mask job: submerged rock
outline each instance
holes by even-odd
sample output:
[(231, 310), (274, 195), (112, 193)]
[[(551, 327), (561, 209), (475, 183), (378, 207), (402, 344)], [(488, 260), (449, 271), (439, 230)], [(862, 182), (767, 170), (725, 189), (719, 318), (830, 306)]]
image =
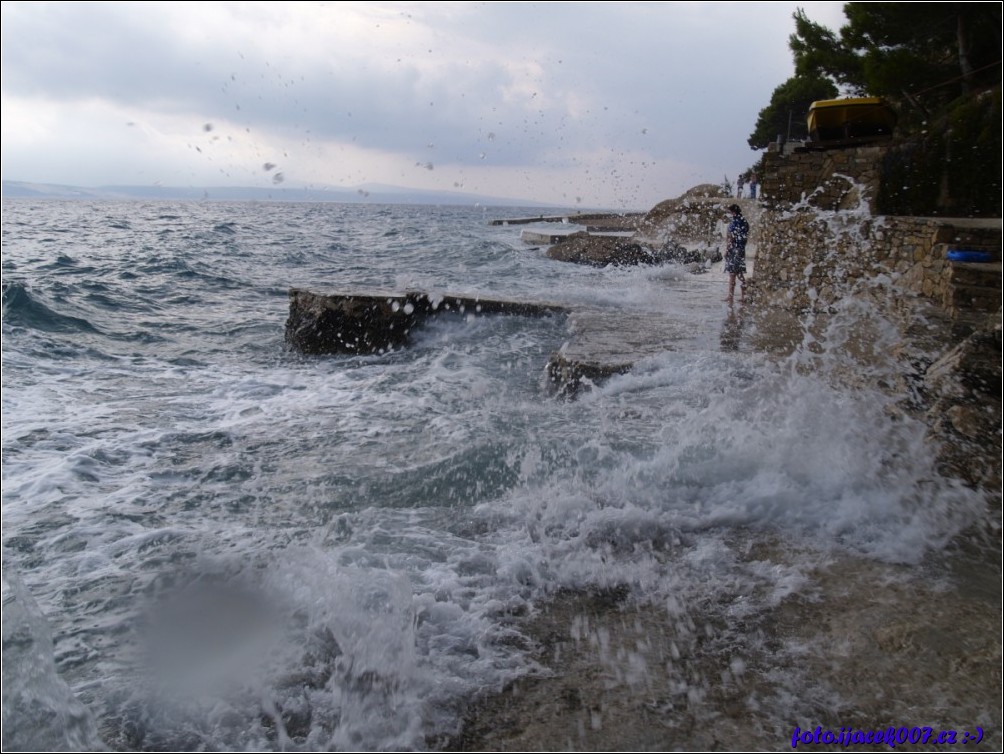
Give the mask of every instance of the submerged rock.
[(612, 363), (600, 360), (578, 360), (567, 356), (559, 351), (553, 354), (546, 367), (546, 376), (549, 390), (554, 395), (567, 398), (575, 398), (585, 386), (595, 385), (613, 376), (630, 372), (633, 365), (631, 361)]

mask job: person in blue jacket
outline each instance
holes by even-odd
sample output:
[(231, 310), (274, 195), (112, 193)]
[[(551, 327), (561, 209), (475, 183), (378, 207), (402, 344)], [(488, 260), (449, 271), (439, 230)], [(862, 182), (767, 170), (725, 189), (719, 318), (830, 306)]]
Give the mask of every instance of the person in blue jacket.
[(749, 231), (749, 224), (742, 214), (741, 208), (736, 204), (732, 204), (729, 208), (731, 220), (728, 226), (725, 259), (725, 272), (729, 274), (728, 295), (725, 301), (732, 303), (734, 298), (734, 292), (737, 277), (740, 283), (740, 297), (744, 299), (746, 269), (745, 254)]

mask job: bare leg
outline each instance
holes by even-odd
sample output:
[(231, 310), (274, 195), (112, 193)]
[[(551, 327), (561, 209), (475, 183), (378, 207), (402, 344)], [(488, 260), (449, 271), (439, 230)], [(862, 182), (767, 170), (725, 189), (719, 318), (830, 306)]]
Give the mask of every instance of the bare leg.
[(733, 301), (735, 285), (736, 281), (736, 273), (729, 273), (728, 293), (728, 297), (723, 300), (730, 303)]

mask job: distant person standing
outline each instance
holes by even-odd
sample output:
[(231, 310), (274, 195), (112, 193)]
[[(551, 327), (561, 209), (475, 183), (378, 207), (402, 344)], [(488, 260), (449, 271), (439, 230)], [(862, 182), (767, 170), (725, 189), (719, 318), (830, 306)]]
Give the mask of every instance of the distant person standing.
[(737, 198), (743, 198), (743, 191), (745, 180), (745, 175), (740, 175), (737, 179)]
[(757, 189), (758, 184), (757, 181), (757, 177), (756, 173), (751, 173), (750, 177), (749, 188), (749, 199), (756, 199)]
[(745, 279), (746, 269), (745, 254), (749, 231), (749, 224), (742, 214), (741, 209), (737, 204), (732, 204), (729, 208), (731, 219), (727, 231), (727, 239), (725, 257), (725, 272), (729, 274), (728, 295), (725, 301), (731, 304), (734, 299), (734, 291), (737, 277), (740, 283), (740, 298), (744, 300), (745, 290)]

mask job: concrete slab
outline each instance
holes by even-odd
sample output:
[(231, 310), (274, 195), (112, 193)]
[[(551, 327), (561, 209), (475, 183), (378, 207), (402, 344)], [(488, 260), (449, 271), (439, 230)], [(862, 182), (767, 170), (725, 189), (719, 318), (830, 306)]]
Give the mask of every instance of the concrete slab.
[[(667, 351), (736, 350), (750, 347), (748, 333), (753, 311), (737, 300), (733, 306), (723, 301), (727, 288), (727, 277), (716, 264), (714, 270), (700, 274), (683, 273), (666, 279), (665, 307), (649, 306), (642, 308), (592, 307), (541, 301), (518, 301), (467, 295), (374, 291), (315, 293), (295, 289), (290, 291), (290, 315), (286, 325), (286, 340), (292, 348), (308, 354), (375, 353), (406, 345), (411, 330), (427, 318), (443, 312), (537, 316), (556, 314), (567, 315), (568, 339), (550, 359), (546, 370), (555, 393), (573, 397), (585, 386), (631, 370), (638, 361)], [(776, 344), (759, 343), (756, 347), (785, 348), (786, 338), (778, 336)], [(769, 332), (782, 333), (787, 329), (774, 323)], [(747, 264), (752, 275), (752, 256)]]

